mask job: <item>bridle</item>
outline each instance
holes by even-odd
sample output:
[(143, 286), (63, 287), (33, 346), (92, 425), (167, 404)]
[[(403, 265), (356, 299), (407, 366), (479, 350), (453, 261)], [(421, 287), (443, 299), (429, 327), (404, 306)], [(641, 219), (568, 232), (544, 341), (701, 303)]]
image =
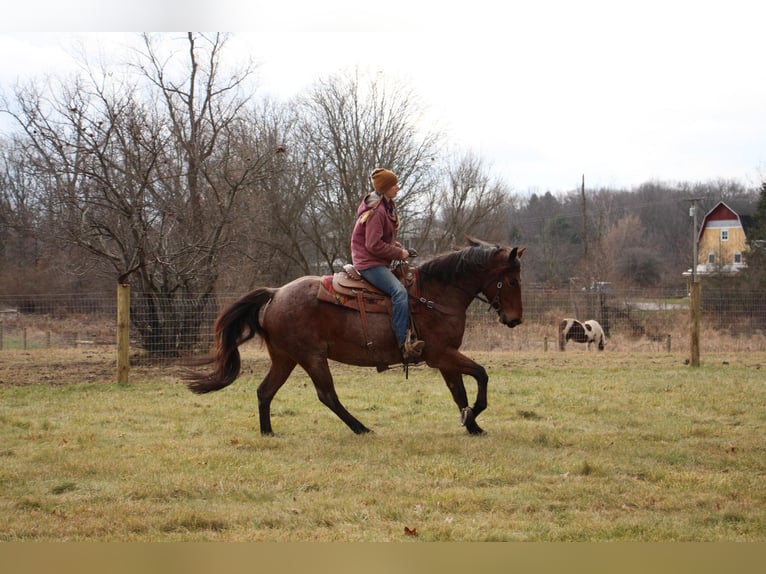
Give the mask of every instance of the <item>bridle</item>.
[(493, 309), (500, 315), (502, 311), (502, 293), (503, 281), (501, 280), (496, 282), (495, 287), (495, 296), (490, 300), (487, 292), (491, 284), (494, 280), (488, 282), (486, 286), (482, 287), (479, 293), (473, 297), (489, 305), (486, 311), (489, 311)]
[(494, 298), (489, 302), (485, 297), (485, 302), (489, 303), (488, 311), (492, 309), (499, 313), (502, 307), (501, 294), (502, 282), (497, 282), (496, 289), (496, 293)]
[[(452, 285), (473, 298), (488, 304), (487, 312), (494, 309), (500, 318), (502, 315), (502, 288), (504, 284), (504, 280), (499, 280), (492, 278), (486, 284), (479, 289), (478, 293), (472, 292), (458, 285)], [(417, 296), (409, 295), (416, 300), (427, 309), (435, 309), (447, 315), (455, 314), (452, 310), (445, 306), (420, 296), (420, 274), (416, 268), (415, 273), (415, 281), (417, 292)], [(495, 293), (491, 300), (487, 293), (493, 283), (495, 283)], [(512, 286), (511, 280), (507, 280), (508, 286)]]

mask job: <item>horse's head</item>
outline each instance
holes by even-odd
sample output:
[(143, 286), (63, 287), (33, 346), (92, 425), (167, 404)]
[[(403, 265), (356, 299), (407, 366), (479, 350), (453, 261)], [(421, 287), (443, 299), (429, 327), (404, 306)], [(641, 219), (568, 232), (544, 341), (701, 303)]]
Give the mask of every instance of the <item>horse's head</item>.
[(482, 291), (492, 307), (498, 314), (499, 322), (511, 328), (521, 324), (523, 312), (521, 290), (521, 279), (520, 275), (521, 269), (520, 260), (525, 248), (499, 248), (495, 254), (491, 271), (491, 279), (482, 287)]

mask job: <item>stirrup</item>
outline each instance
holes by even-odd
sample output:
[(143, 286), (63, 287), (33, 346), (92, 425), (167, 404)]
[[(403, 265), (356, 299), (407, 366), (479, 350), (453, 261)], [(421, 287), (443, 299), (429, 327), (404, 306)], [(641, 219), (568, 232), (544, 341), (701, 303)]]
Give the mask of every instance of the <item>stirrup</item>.
[(405, 375), (405, 379), (409, 379), (409, 365), (419, 363), (424, 345), (424, 341), (411, 341), (408, 339), (400, 348), (402, 359), (402, 364)]
[(403, 358), (405, 362), (419, 359), (425, 346), (425, 342), (414, 337), (411, 330), (408, 329), (405, 341), (401, 348)]
[[(422, 354), (422, 345), (419, 351), (417, 347), (410, 347), (409, 349), (407, 343), (400, 348), (402, 357), (404, 363), (417, 362), (420, 358)], [(417, 342), (422, 344), (422, 341)]]
[(411, 359), (415, 359), (420, 358), (425, 345), (424, 341), (420, 340), (413, 340), (406, 342), (403, 346), (403, 354)]

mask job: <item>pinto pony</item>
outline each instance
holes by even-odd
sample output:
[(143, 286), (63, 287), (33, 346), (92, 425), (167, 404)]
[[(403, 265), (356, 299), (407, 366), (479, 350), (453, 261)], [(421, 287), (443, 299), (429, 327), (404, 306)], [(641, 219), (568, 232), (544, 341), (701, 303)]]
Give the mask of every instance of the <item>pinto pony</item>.
[(570, 339), (575, 342), (587, 344), (587, 350), (590, 350), (591, 345), (595, 343), (599, 351), (603, 351), (605, 346), (605, 337), (603, 329), (597, 321), (593, 320), (589, 320), (582, 323), (573, 318), (564, 318), (559, 325), (559, 349), (564, 352), (566, 344)]
[[(222, 310), (214, 325), (214, 352), (198, 363), (213, 365), (212, 372), (205, 374), (190, 373), (185, 377), (189, 389), (197, 394), (215, 391), (231, 385), (241, 372), (239, 345), (256, 336), (264, 342), (271, 360), (270, 369), (257, 389), (260, 430), (265, 435), (272, 434), (270, 408), (272, 400), (297, 365), (301, 366), (311, 378), (320, 401), (331, 410), (356, 434), (370, 432), (368, 428), (345, 409), (336, 393), (328, 360), (381, 370), (403, 362), (392, 328), (390, 315), (383, 313), (360, 315), (359, 311), (318, 299), (322, 277), (304, 276), (278, 288), (259, 287)], [(500, 323), (512, 329), (523, 321), (519, 262), (524, 249), (494, 245), (468, 238), (468, 246), (458, 251), (438, 256), (411, 270), (415, 279), (409, 290), (412, 316), (419, 338), (426, 342), (421, 359), (429, 366), (440, 371), (460, 412), (462, 424), (471, 435), (483, 433), (475, 419), (487, 408), (487, 372), (482, 366), (460, 353), (466, 322), (466, 310), (475, 297), (485, 301), (497, 315)], [(476, 403), (469, 407), (463, 375), (473, 376), (477, 383)]]

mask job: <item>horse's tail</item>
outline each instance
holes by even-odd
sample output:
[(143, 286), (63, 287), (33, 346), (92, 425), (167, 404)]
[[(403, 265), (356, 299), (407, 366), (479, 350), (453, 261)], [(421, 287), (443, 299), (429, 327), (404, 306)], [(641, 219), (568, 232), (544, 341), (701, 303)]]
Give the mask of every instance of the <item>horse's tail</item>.
[(199, 360), (197, 364), (214, 364), (213, 372), (206, 374), (189, 373), (185, 377), (187, 386), (193, 393), (202, 394), (219, 390), (231, 384), (239, 376), (241, 364), (238, 346), (258, 335), (263, 337), (265, 333), (259, 322), (259, 315), (262, 309), (272, 298), (277, 289), (259, 288), (244, 296), (227, 307), (218, 316), (214, 325), (214, 349), (209, 357)]

